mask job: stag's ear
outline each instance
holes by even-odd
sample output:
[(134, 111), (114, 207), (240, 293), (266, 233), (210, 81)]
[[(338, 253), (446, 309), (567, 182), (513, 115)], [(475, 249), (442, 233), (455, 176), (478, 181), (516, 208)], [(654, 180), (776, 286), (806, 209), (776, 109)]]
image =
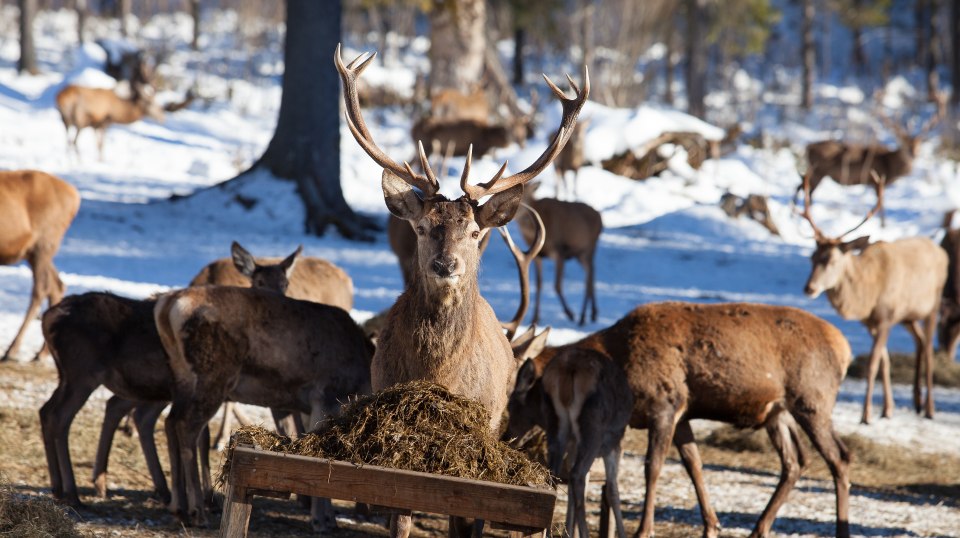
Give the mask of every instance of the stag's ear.
[(858, 251), (864, 249), (870, 244), (869, 240), (869, 236), (864, 236), (840, 244), (838, 247), (842, 252)]
[(513, 218), (520, 204), (523, 194), (524, 184), (520, 184), (493, 195), (484, 204), (479, 207), (475, 217), (477, 223), (481, 229), (488, 229), (503, 226), (510, 222)]
[(248, 278), (251, 278), (256, 266), (256, 263), (252, 255), (236, 241), (234, 241), (231, 246), (231, 254), (234, 265), (239, 272)]
[(424, 211), (424, 203), (410, 185), (398, 176), (388, 170), (384, 169), (382, 177), (382, 188), (386, 204), (390, 212), (397, 217), (409, 221), (419, 220), (422, 216)]
[(525, 393), (529, 391), (537, 379), (535, 363), (528, 358), (519, 369), (514, 390), (515, 393)]
[(292, 272), (296, 262), (299, 256), (302, 252), (302, 245), (300, 245), (295, 251), (283, 260), (280, 264), (280, 268), (284, 271), (285, 275), (288, 280), (291, 278)]

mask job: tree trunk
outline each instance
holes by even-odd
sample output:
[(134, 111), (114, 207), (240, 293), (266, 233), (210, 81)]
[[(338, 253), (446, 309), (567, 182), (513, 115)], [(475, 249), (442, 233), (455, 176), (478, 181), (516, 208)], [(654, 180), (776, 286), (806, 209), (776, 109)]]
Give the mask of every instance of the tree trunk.
[(33, 76), (39, 72), (37, 64), (36, 53), (33, 36), (33, 23), (37, 10), (37, 0), (19, 0), (20, 14), (20, 41), (21, 51), (18, 63), (18, 73), (27, 72)]
[(592, 0), (580, 0), (580, 25), (578, 29), (580, 40), (581, 54), (582, 64), (588, 67), (592, 72), (597, 73), (593, 68), (593, 64), (595, 52), (594, 25), (594, 15), (595, 9)]
[(284, 70), (281, 102), (276, 130), (268, 147), (254, 168), (265, 168), (277, 177), (295, 180), (306, 210), (306, 232), (322, 236), (328, 225), (333, 225), (347, 239), (373, 240), (365, 230), (376, 229), (374, 222), (353, 212), (343, 197), (340, 181), (340, 80), (332, 59), (332, 54), (340, 40), (342, 23), (341, 1), (287, 0)]
[(802, 61), (803, 69), (802, 86), (801, 107), (807, 111), (811, 108), (813, 101), (813, 89), (814, 73), (816, 64), (813, 34), (814, 7), (813, 0), (803, 0), (801, 29), (802, 35)]
[[(928, 28), (927, 15), (927, 0), (917, 0), (914, 6), (915, 32), (915, 60), (918, 65), (922, 65), (926, 62), (928, 52), (926, 48), (928, 45), (928, 40), (926, 34)], [(933, 17), (932, 8), (930, 17)]]
[[(951, 82), (953, 88), (960, 88), (960, 0), (951, 0), (949, 4), (949, 50)], [(943, 144), (954, 150), (960, 149), (960, 129), (958, 125), (960, 121), (960, 92), (954, 90), (950, 94), (947, 110), (947, 119), (944, 123), (943, 134)]]
[[(673, 106), (674, 102), (673, 86), (674, 76), (674, 66), (672, 60), (675, 44), (673, 30), (668, 30), (665, 34), (665, 59), (664, 63), (665, 73), (665, 83), (664, 100), (667, 105)], [(674, 17), (671, 15), (671, 22), (673, 22)]]
[(939, 0), (929, 0), (929, 15), (926, 20), (928, 27), (927, 39), (924, 47), (926, 54), (925, 59), (927, 88), (928, 90), (928, 99), (933, 102), (939, 98), (939, 74), (937, 68), (941, 61), (941, 50), (939, 46), (939, 28), (937, 23), (939, 12), (940, 4)]
[(200, 0), (190, 0), (190, 11), (193, 23), (193, 32), (191, 42), (191, 48), (194, 50), (199, 50), (199, 44), (198, 44), (201, 28), (201, 5)]
[(428, 54), (431, 66), (430, 87), (434, 90), (438, 88), (453, 88), (467, 94), (480, 81), (483, 73), (486, 42), (486, 7), (485, 0), (436, 0), (430, 13), (431, 33), (431, 46)]
[(523, 48), (525, 44), (526, 31), (523, 27), (517, 26), (514, 32), (514, 46), (515, 44), (513, 63), (513, 84), (519, 86), (523, 85), (525, 68), (524, 70)]
[(124, 38), (129, 37), (130, 32), (129, 27), (129, 20), (131, 13), (131, 0), (117, 0), (117, 16), (120, 22), (121, 33)]
[(701, 119), (705, 117), (705, 106), (704, 102), (706, 90), (706, 61), (705, 38), (702, 25), (703, 9), (698, 0), (686, 0), (687, 16), (686, 54), (687, 58), (686, 67), (686, 78), (688, 105), (688, 113)]
[(78, 42), (81, 46), (85, 41), (84, 37), (87, 17), (88, 15), (88, 4), (87, 0), (75, 0), (74, 6), (77, 14), (77, 22)]

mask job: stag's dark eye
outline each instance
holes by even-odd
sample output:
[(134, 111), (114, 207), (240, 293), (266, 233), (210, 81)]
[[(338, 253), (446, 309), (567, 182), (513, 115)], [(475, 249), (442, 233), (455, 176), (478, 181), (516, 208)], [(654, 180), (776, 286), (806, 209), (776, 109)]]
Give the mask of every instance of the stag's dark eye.
[(421, 226), (417, 226), (415, 230), (418, 235), (423, 235), (425, 232), (424, 228)]
[(478, 231), (473, 231), (471, 235), (473, 239), (479, 239), (480, 235), (480, 232)]

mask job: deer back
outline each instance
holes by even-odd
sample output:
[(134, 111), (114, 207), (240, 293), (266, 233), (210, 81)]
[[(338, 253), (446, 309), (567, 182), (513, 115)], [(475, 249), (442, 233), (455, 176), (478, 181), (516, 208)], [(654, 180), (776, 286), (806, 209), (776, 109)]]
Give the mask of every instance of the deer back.
[(481, 123), (488, 123), (490, 115), (490, 109), (486, 94), (482, 87), (478, 86), (466, 94), (456, 89), (450, 88), (444, 88), (435, 93), (431, 100), (431, 116), (435, 118), (442, 118), (466, 120), (471, 120)]
[[(535, 200), (528, 198), (527, 203), (533, 207), (540, 215), (546, 231), (546, 240), (540, 255), (546, 257), (557, 255), (569, 258), (590, 252), (595, 249), (603, 228), (601, 214), (586, 203), (561, 201), (554, 198), (543, 198)], [(536, 222), (525, 212), (517, 220), (524, 238), (530, 244), (537, 233)]]
[[(344, 270), (329, 261), (314, 257), (300, 257), (293, 268), (286, 294), (291, 298), (333, 305), (348, 311), (353, 308), (353, 281)], [(190, 282), (190, 286), (211, 285), (242, 287), (251, 287), (250, 280), (239, 272), (230, 258), (221, 258), (205, 266)], [(281, 262), (281, 258), (268, 257), (257, 258), (257, 263), (263, 265), (274, 265)]]
[(501, 125), (492, 125), (472, 119), (462, 119), (458, 118), (450, 119), (423, 118), (414, 124), (411, 132), (413, 140), (420, 141), (429, 146), (435, 141), (439, 142), (440, 147), (445, 149), (452, 144), (452, 156), (465, 156), (471, 144), (473, 145), (473, 154), (478, 157), (484, 155), (495, 147), (506, 147), (510, 142), (510, 134), (508, 128)]
[(580, 167), (584, 164), (584, 150), (586, 138), (586, 131), (589, 121), (585, 120), (581, 120), (577, 125), (567, 144), (560, 153), (554, 163), (558, 173), (562, 175), (567, 171), (578, 171)]
[(81, 196), (72, 185), (52, 175), (32, 170), (17, 171), (0, 171), (0, 264), (12, 264), (24, 259), (28, 254), (37, 250), (43, 250), (53, 255), (58, 249), (63, 237), (79, 209)]

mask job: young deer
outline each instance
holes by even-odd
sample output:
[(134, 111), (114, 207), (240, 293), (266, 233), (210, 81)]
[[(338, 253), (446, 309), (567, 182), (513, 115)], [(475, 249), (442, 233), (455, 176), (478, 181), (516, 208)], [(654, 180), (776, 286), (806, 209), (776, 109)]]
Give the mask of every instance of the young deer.
[[(12, 343), (6, 350), (0, 361), (16, 357), (29, 324), (36, 316), (44, 300), (48, 301), (50, 306), (57, 304), (62, 297), (65, 288), (52, 261), (66, 232), (77, 213), (80, 205), (80, 195), (72, 185), (52, 175), (32, 170), (0, 171), (0, 265), (11, 265), (25, 259), (30, 266), (33, 277), (30, 301), (25, 317)], [(38, 360), (46, 346), (33, 358)]]
[(584, 152), (587, 128), (590, 122), (589, 118), (578, 123), (569, 141), (554, 163), (557, 173), (555, 192), (555, 198), (560, 199), (562, 190), (566, 195), (566, 180), (567, 172), (573, 172), (571, 187), (572, 199), (577, 200), (577, 176), (585, 161)]
[[(798, 432), (801, 428), (827, 463), (836, 485), (837, 537), (849, 537), (849, 453), (832, 428), (831, 415), (841, 383), (851, 359), (850, 347), (840, 331), (822, 319), (795, 308), (754, 304), (697, 304), (676, 302), (651, 304), (638, 307), (610, 327), (569, 345), (546, 349), (533, 360), (525, 363), (518, 374), (518, 390), (511, 396), (509, 436), (523, 433), (513, 422), (546, 424), (543, 394), (547, 393), (545, 372), (562, 353), (598, 352), (617, 364), (633, 395), (633, 402), (620, 400), (630, 411), (629, 426), (650, 431), (645, 464), (646, 493), (638, 537), (652, 537), (657, 480), (672, 441), (694, 485), (702, 513), (705, 537), (717, 537), (720, 525), (703, 482), (702, 464), (689, 422), (695, 419), (719, 420), (743, 428), (765, 428), (782, 462), (780, 481), (750, 536), (767, 536), (778, 511), (801, 473), (805, 460)], [(618, 427), (615, 421), (599, 424), (606, 435), (616, 437)], [(603, 386), (597, 393), (617, 391), (614, 386)]]
[[(876, 204), (858, 225), (836, 237), (828, 237), (816, 226), (810, 211), (809, 181), (804, 180), (805, 200), (802, 215), (813, 228), (816, 247), (811, 257), (812, 270), (803, 291), (813, 299), (825, 291), (831, 304), (843, 318), (860, 320), (867, 328), (873, 339), (869, 362), (866, 394), (861, 422), (865, 424), (870, 422), (873, 385), (879, 369), (882, 374), (884, 397), (882, 417), (890, 418), (893, 408), (893, 397), (890, 385), (889, 356), (886, 345), (891, 328), (899, 322), (913, 335), (916, 347), (916, 368), (913, 391), (914, 408), (929, 418), (934, 416), (933, 383), (933, 340), (942, 291), (947, 277), (948, 258), (945, 252), (929, 239), (918, 237), (870, 244), (868, 235), (847, 241), (842, 239), (868, 221), (882, 205), (884, 181), (873, 173), (878, 195)], [(926, 399), (921, 403), (920, 376), (926, 371)]]
[[(532, 362), (527, 362), (519, 373), (511, 402), (528, 401), (533, 409), (517, 409), (517, 424), (523, 423), (522, 416), (534, 415), (547, 431), (549, 467), (555, 476), (562, 476), (565, 455), (570, 466), (566, 528), (569, 536), (589, 537), (585, 507), (585, 488), (590, 467), (597, 457), (603, 457), (605, 469), (604, 497), (614, 512), (617, 534), (622, 538), (626, 536), (621, 513), (617, 480), (622, 438), (632, 413), (634, 396), (621, 368), (609, 357), (591, 348), (561, 347), (543, 369), (541, 378), (537, 376)], [(511, 408), (511, 425), (516, 432), (513, 415), (515, 409)], [(536, 425), (528, 419), (527, 426)], [(533, 390), (539, 395), (529, 395)], [(535, 409), (538, 401), (540, 409)]]
[[(411, 223), (417, 234), (416, 276), (390, 310), (381, 333), (371, 367), (372, 386), (375, 391), (403, 381), (422, 379), (438, 382), (452, 392), (479, 402), (491, 413), (490, 430), (497, 430), (517, 368), (510, 346), (490, 306), (479, 293), (477, 278), (480, 242), (491, 228), (504, 225), (512, 219), (521, 201), (524, 185), (549, 166), (568, 139), (589, 91), (589, 79), (585, 70), (582, 91), (569, 79), (577, 95), (571, 100), (547, 78), (548, 84), (563, 106), (563, 116), (559, 130), (546, 150), (531, 166), (514, 175), (504, 176), (506, 163), (490, 182), (478, 185), (468, 183), (473, 154), (469, 148), (460, 184), (465, 195), (453, 201), (439, 194), (439, 184), (420, 143), (420, 158), (424, 174), (415, 173), (407, 162), (401, 165), (389, 157), (375, 144), (362, 116), (357, 96), (357, 79), (373, 58), (361, 56), (347, 65), (343, 64), (338, 47), (334, 58), (344, 86), (347, 124), (354, 137), (367, 154), (384, 169), (382, 184), (386, 204), (391, 213)], [(411, 523), (410, 516), (393, 516), (390, 533), (395, 536), (408, 536)], [(481, 205), (480, 198), (492, 195)]]
[[(567, 317), (572, 321), (576, 320), (563, 295), (564, 261), (574, 257), (585, 271), (585, 292), (578, 325), (585, 325), (588, 303), (591, 310), (591, 321), (595, 322), (597, 318), (597, 309), (594, 285), (595, 280), (594, 267), (594, 258), (599, 238), (603, 228), (601, 214), (586, 203), (561, 201), (554, 198), (533, 198), (537, 186), (532, 186), (525, 194), (525, 202), (535, 209), (542, 219), (546, 230), (546, 242), (535, 263), (536, 285), (536, 299), (532, 323), (536, 324), (539, 319), (541, 290), (542, 286), (542, 258), (547, 257), (554, 261), (555, 269), (555, 290)], [(524, 216), (517, 220), (526, 241), (531, 242), (534, 236), (535, 226), (531, 218)]]
[[(90, 126), (96, 133), (99, 158), (103, 160), (103, 147), (106, 128), (112, 124), (131, 124), (147, 116), (161, 122), (164, 118), (164, 112), (146, 92), (146, 86), (134, 85), (131, 98), (122, 98), (111, 89), (93, 88), (70, 85), (59, 92), (56, 97), (56, 105), (62, 119), (67, 135), (67, 145), (68, 151), (72, 148), (75, 154), (79, 156), (77, 142), (81, 130)], [(71, 127), (75, 130), (73, 137), (69, 136)]]

